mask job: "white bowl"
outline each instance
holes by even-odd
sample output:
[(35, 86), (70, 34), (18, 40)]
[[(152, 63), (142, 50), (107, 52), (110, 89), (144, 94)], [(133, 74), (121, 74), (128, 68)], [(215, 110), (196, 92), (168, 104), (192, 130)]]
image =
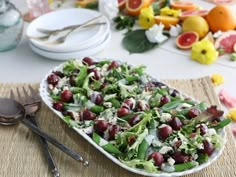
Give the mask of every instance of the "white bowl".
[(94, 45), (88, 48), (83, 50), (79, 50), (74, 52), (66, 52), (62, 53), (54, 52), (48, 52), (50, 51), (43, 50), (39, 48), (32, 43), (30, 43), (30, 46), (33, 51), (38, 54), (47, 58), (55, 60), (68, 60), (74, 58), (79, 58), (87, 56), (92, 56), (100, 52), (106, 47), (110, 40), (111, 36), (110, 31), (105, 38), (101, 43)]
[[(131, 172), (142, 175), (146, 176), (155, 177), (170, 177), (181, 176), (190, 174), (195, 173), (205, 168), (213, 163), (222, 153), (225, 146), (226, 140), (226, 133), (224, 127), (219, 133), (222, 137), (224, 141), (224, 144), (222, 148), (214, 151), (212, 155), (209, 157), (208, 161), (202, 164), (191, 169), (180, 172), (175, 172), (169, 173), (165, 172), (155, 173), (150, 173), (145, 171), (141, 169), (133, 168), (127, 166), (120, 161), (112, 155), (107, 152), (101, 147), (94, 142), (88, 135), (81, 130), (77, 128), (73, 127), (74, 130), (86, 140), (91, 144), (99, 151), (103, 154), (108, 158), (121, 167)], [(54, 68), (46, 75), (42, 81), (41, 81), (39, 90), (40, 94), (41, 97), (45, 104), (55, 113), (64, 121), (63, 116), (61, 112), (55, 110), (52, 106), (53, 101), (50, 96), (48, 91), (48, 87), (47, 80), (48, 75), (57, 70), (63, 66), (63, 62), (62, 64)], [(191, 98), (191, 97), (185, 94), (180, 92), (181, 95), (188, 98)], [(101, 61), (101, 59), (97, 59), (97, 61)], [(174, 88), (169, 86), (170, 88), (175, 89), (177, 88)], [(196, 100), (192, 98), (194, 100), (196, 101)]]
[[(32, 43), (38, 48), (52, 52), (73, 52), (91, 47), (92, 45), (97, 44), (104, 40), (110, 30), (110, 24), (108, 19), (103, 15), (97, 22), (105, 22), (105, 25), (98, 25), (85, 28), (81, 28), (73, 32), (69, 35), (64, 43), (56, 45), (50, 45), (45, 42), (29, 38)], [(36, 19), (28, 26), (27, 30), (26, 35), (36, 37), (42, 36), (46, 35), (37, 31), (38, 28), (42, 28), (51, 30), (56, 29), (60, 29), (67, 26), (80, 24), (100, 15), (100, 13), (92, 10), (77, 8), (73, 8), (71, 9), (65, 9), (51, 12), (44, 15)], [(52, 36), (49, 40), (49, 42), (54, 40), (61, 35)]]

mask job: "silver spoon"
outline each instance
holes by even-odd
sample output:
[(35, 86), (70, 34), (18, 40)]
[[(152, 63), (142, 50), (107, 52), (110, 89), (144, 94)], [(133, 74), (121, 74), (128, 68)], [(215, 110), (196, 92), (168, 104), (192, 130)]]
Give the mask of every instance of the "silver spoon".
[(76, 160), (83, 163), (86, 167), (88, 165), (88, 161), (85, 161), (79, 154), (68, 148), (64, 145), (46, 133), (41, 130), (25, 118), (25, 109), (23, 105), (22, 105), (18, 102), (12, 99), (4, 98), (0, 98), (0, 125), (12, 125), (16, 124), (20, 122), (22, 123), (29, 128), (35, 133), (39, 135), (58, 148)]

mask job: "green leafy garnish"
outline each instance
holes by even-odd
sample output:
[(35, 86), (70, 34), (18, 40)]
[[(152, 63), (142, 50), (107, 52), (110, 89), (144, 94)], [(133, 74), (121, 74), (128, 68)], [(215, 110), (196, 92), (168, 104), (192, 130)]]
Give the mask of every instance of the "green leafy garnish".
[(123, 46), (131, 53), (142, 53), (147, 51), (159, 45), (156, 43), (150, 43), (145, 34), (145, 30), (135, 30), (130, 32), (129, 32), (125, 34), (125, 36), (122, 41)]

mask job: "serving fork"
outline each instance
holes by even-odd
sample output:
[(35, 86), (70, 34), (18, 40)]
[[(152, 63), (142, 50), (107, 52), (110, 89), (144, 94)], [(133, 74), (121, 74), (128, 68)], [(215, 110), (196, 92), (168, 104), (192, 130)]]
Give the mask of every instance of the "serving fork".
[[(62, 28), (62, 29), (51, 30), (45, 29), (40, 29), (42, 28), (37, 29), (38, 31), (42, 33), (43, 33), (48, 35), (38, 37), (32, 36), (27, 36), (31, 39), (40, 40), (38, 41), (46, 42), (48, 44), (54, 45), (64, 43), (66, 39), (70, 34), (76, 30), (87, 27), (99, 25), (103, 25), (107, 23), (105, 22), (99, 22), (95, 23), (95, 21), (102, 17), (102, 15), (100, 15), (83, 23), (82, 24), (74, 25)], [(58, 38), (53, 41), (48, 41), (52, 35), (56, 35), (62, 32), (67, 32), (64, 35)]]
[[(25, 88), (26, 87), (22, 87), (23, 93), (23, 97), (22, 94), (19, 88), (17, 88), (17, 96), (16, 96), (11, 89), (10, 93), (10, 97), (11, 99), (15, 99), (18, 98), (18, 101), (22, 103), (26, 111), (26, 115), (33, 124), (37, 126), (37, 123), (35, 119), (35, 113), (40, 109), (41, 105), (41, 100), (37, 91), (32, 88), (33, 87), (29, 85), (28, 90), (29, 88), (30, 93), (29, 95)], [(41, 137), (40, 138), (40, 142), (42, 145), (44, 154), (47, 160), (52, 173), (54, 177), (59, 177), (60, 175), (52, 156), (52, 154), (50, 153), (48, 145), (45, 139)], [(69, 149), (65, 146), (64, 145), (49, 137), (51, 140), (50, 142), (57, 146), (59, 148), (64, 152), (66, 153), (75, 159), (81, 162), (86, 166), (88, 165), (88, 162), (83, 160), (83, 159), (80, 155)]]

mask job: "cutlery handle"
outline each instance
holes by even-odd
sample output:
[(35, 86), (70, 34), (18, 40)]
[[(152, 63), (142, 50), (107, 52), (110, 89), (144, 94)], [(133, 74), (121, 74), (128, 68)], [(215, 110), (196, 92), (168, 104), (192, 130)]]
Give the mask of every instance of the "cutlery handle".
[(88, 165), (88, 161), (84, 161), (84, 159), (77, 153), (67, 147), (61, 143), (57, 141), (57, 140), (41, 130), (29, 121), (25, 119), (24, 120), (23, 118), (22, 123), (29, 128), (35, 133), (39, 135), (52, 144), (70, 156), (76, 160), (83, 163), (86, 167)]
[[(41, 145), (43, 149), (43, 152), (45, 157), (48, 162), (49, 168), (50, 169), (53, 176), (56, 177), (60, 177), (60, 174), (58, 170), (54, 160), (50, 151), (48, 145), (46, 141), (43, 137), (39, 136), (39, 140)], [(31, 115), (27, 116), (28, 119), (29, 117), (30, 122), (31, 122), (36, 126), (38, 127), (37, 120), (36, 122), (35, 116), (29, 116)]]

